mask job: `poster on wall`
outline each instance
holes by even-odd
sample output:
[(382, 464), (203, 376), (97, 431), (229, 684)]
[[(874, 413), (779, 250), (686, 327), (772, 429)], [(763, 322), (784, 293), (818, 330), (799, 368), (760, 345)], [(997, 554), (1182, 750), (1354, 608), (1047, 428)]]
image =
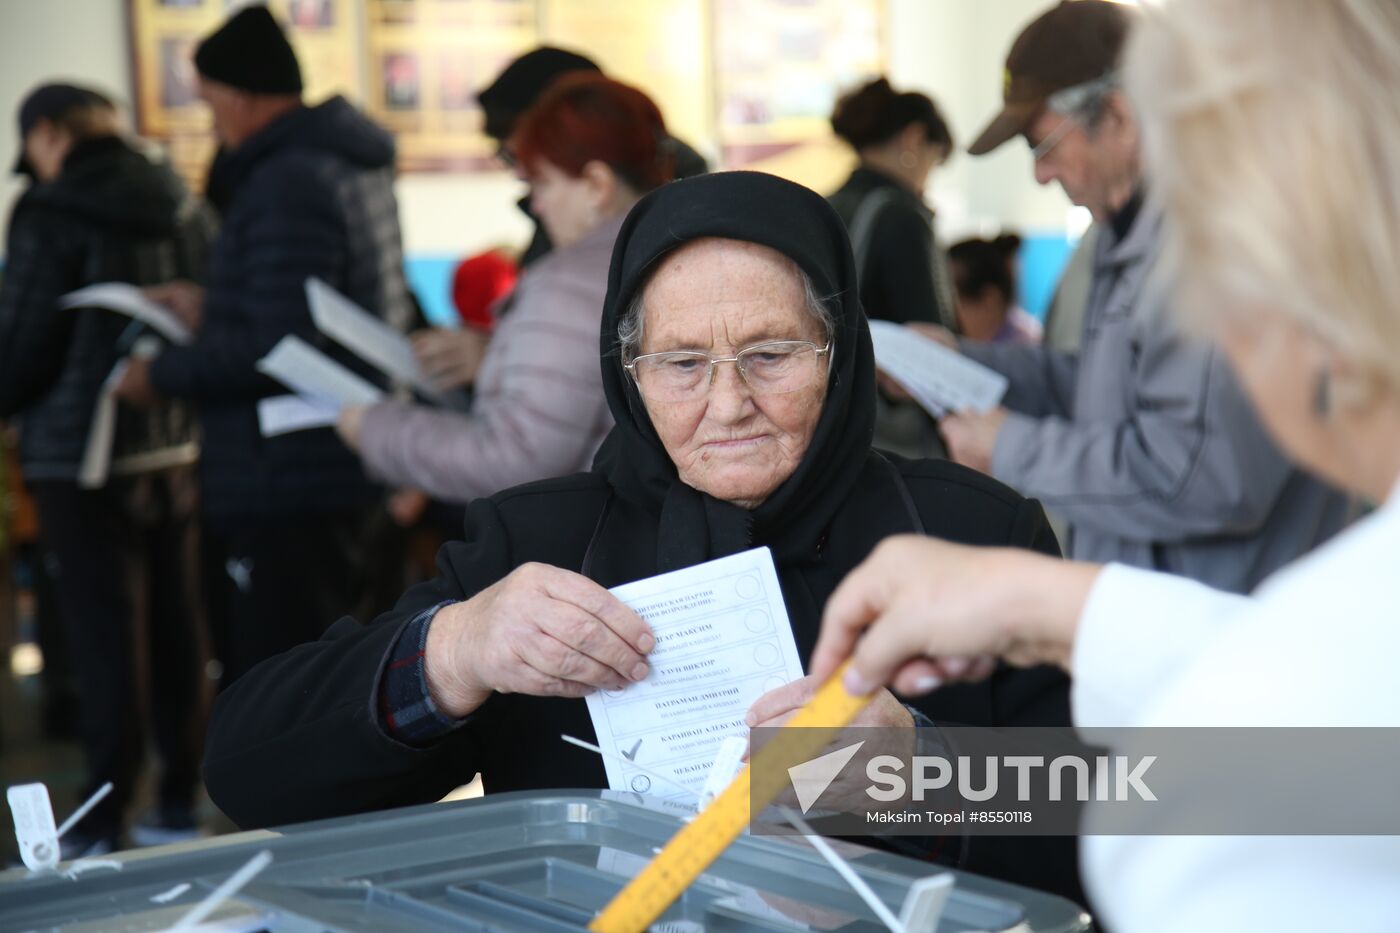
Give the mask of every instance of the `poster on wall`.
[(838, 95), (861, 82), (885, 71), (884, 0), (712, 0), (717, 131), (724, 162), (729, 167), (744, 166), (830, 136), (829, 117)]
[(482, 131), (483, 119), (475, 97), (511, 60), (538, 43), (537, 0), (366, 0), (368, 80), (364, 105), (370, 117), (393, 132), (397, 140), (400, 170), (412, 172), (500, 169), (495, 159), (496, 145)]
[[(199, 99), (193, 53), (199, 42), (247, 0), (128, 0), (134, 83), (134, 115), (138, 134), (166, 144), (173, 165), (194, 191), (203, 189), (205, 175), (216, 148), (208, 110)], [(307, 100), (316, 103), (336, 93), (358, 99), (361, 92), (357, 0), (271, 0), (270, 7), (286, 26), (301, 65)]]

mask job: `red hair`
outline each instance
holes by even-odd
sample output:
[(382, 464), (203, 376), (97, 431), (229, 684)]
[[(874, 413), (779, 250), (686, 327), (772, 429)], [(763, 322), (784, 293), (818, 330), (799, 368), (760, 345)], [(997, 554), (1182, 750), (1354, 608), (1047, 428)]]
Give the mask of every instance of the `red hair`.
[(571, 176), (578, 177), (589, 162), (602, 161), (638, 193), (644, 193), (672, 179), (672, 159), (665, 143), (667, 136), (663, 118), (652, 100), (639, 90), (596, 73), (569, 73), (553, 81), (535, 105), (520, 118), (508, 144), (514, 156), (528, 173), (545, 160)]

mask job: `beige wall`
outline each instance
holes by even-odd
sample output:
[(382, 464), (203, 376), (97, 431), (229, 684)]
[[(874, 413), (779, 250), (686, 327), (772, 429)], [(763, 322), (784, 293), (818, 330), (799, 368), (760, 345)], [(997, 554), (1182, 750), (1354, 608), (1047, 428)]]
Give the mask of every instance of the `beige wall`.
[[(945, 110), (959, 144), (965, 146), (999, 105), (1001, 66), (1013, 36), (1049, 0), (888, 0), (890, 16), (891, 77), (896, 86), (924, 90)], [(7, 167), (17, 149), (14, 110), (23, 93), (39, 81), (67, 77), (115, 90), (124, 101), (131, 95), (124, 0), (0, 0), (0, 158)], [(413, 254), (462, 254), (504, 242), (520, 242), (528, 227), (514, 205), (522, 187), (506, 173), (479, 175), (408, 176), (401, 180), (399, 191), (406, 248)], [(1024, 229), (1060, 229), (1066, 224), (1068, 204), (1057, 190), (1038, 189), (1031, 178), (1029, 156), (1023, 145), (1012, 143), (992, 155), (974, 159), (961, 153), (935, 178), (932, 197), (940, 210), (945, 237), (1011, 225)], [(0, 209), (6, 210), (20, 188), (6, 170), (0, 181)]]

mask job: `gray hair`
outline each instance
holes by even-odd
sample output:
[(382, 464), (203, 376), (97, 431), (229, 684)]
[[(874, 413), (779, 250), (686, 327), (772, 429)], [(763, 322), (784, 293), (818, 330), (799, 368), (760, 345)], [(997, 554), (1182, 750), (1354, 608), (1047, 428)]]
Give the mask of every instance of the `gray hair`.
[(1092, 131), (1096, 127), (1106, 110), (1109, 97), (1122, 87), (1121, 75), (1116, 71), (1109, 71), (1091, 80), (1058, 90), (1050, 95), (1046, 101), (1047, 108), (1055, 113), (1075, 119)]
[[(643, 341), (644, 315), (643, 298), (645, 287), (638, 288), (619, 323), (617, 334), (618, 345), (622, 360), (627, 363), (638, 355)], [(799, 279), (803, 290), (805, 307), (809, 314), (820, 323), (829, 346), (834, 344), (836, 332), (836, 318), (829, 305), (831, 299), (819, 296), (809, 275), (793, 262), (792, 267)], [(829, 360), (834, 359), (835, 353), (830, 353)]]

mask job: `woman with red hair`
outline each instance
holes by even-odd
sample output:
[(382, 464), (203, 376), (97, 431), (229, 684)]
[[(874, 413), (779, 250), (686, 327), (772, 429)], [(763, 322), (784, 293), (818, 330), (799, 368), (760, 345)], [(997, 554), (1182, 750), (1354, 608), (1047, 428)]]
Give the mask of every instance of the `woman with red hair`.
[(338, 427), (344, 440), (359, 451), (369, 471), (388, 484), (421, 489), (444, 501), (463, 503), (521, 483), (585, 470), (612, 424), (599, 373), (597, 340), (613, 243), (626, 213), (642, 195), (672, 178), (664, 122), (655, 104), (643, 92), (593, 72), (561, 76), (519, 122), (507, 146), (529, 187), (531, 207), (549, 234), (556, 248), (525, 270), (492, 337), (476, 380), (473, 407), (465, 414), (393, 402), (345, 410)]

